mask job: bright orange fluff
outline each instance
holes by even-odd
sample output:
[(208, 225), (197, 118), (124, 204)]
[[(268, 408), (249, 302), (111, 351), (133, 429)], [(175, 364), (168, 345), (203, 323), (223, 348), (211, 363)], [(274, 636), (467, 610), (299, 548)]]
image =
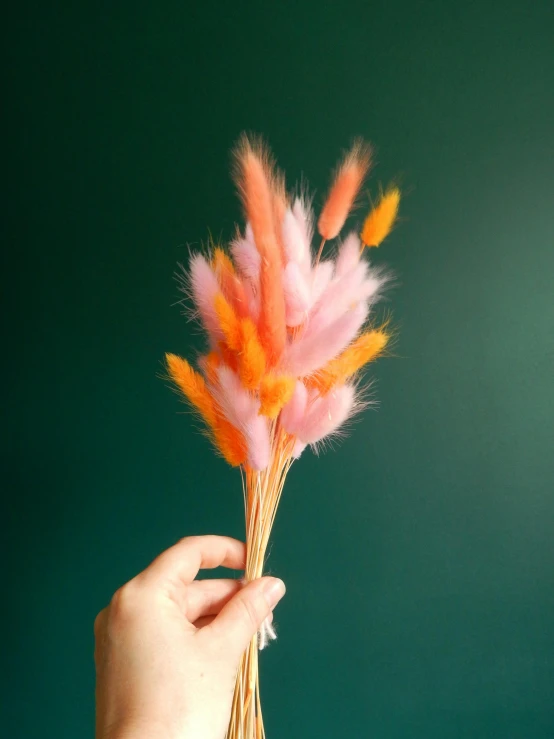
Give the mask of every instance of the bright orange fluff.
[(238, 356), (238, 370), (240, 379), (242, 384), (246, 389), (253, 390), (258, 387), (265, 372), (266, 368), (266, 354), (258, 336), (258, 332), (254, 323), (249, 317), (241, 320), (240, 324), (241, 340), (241, 347)]
[(228, 347), (233, 351), (237, 352), (240, 350), (242, 340), (241, 336), (240, 321), (235, 312), (232, 306), (220, 292), (215, 298), (215, 310)]
[(396, 187), (391, 187), (382, 195), (379, 201), (367, 217), (364, 223), (360, 236), (363, 243), (369, 247), (375, 247), (380, 245), (384, 239), (388, 236), (394, 225), (397, 216), (400, 200), (400, 190)]
[(219, 247), (215, 247), (212, 265), (223, 293), (240, 317), (245, 317), (248, 313), (248, 305), (243, 284), (238, 277), (235, 271), (233, 263), (229, 256)]
[(214, 444), (228, 463), (233, 466), (244, 464), (247, 458), (247, 447), (242, 433), (226, 420), (219, 411), (201, 375), (193, 369), (187, 361), (176, 355), (167, 353), (166, 358), (166, 365), (171, 378), (191, 405), (204, 420), (208, 428), (208, 433)]
[(245, 464), (248, 456), (248, 451), (246, 442), (241, 432), (237, 429), (228, 421), (223, 416), (219, 414), (213, 429), (213, 442), (224, 458), (230, 465), (236, 467)]
[(336, 358), (332, 360), (321, 370), (308, 379), (306, 384), (310, 387), (315, 388), (322, 394), (328, 393), (333, 386), (344, 383), (347, 379), (358, 371), (367, 363), (377, 358), (383, 351), (389, 341), (390, 335), (382, 329), (368, 331), (362, 334)]
[(264, 415), (272, 419), (276, 418), (286, 403), (291, 399), (295, 386), (295, 378), (288, 376), (277, 376), (270, 374), (263, 377), (260, 387), (260, 399), (261, 403), (260, 414)]
[(346, 155), (338, 168), (330, 191), (318, 221), (318, 230), (323, 239), (328, 240), (335, 238), (341, 230), (358, 194), (371, 163), (371, 148), (358, 139)]
[(171, 378), (175, 384), (181, 391), (192, 407), (198, 412), (209, 427), (213, 427), (216, 417), (216, 410), (213, 399), (208, 389), (202, 376), (192, 368), (190, 364), (184, 359), (168, 352), (165, 356), (167, 369)]

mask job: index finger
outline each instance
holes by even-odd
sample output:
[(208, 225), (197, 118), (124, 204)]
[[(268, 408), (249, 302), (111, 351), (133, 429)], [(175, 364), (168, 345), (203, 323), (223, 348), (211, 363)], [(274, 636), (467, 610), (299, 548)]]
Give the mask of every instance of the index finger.
[(185, 584), (190, 584), (201, 569), (210, 569), (220, 566), (243, 570), (245, 565), (246, 548), (244, 543), (230, 537), (211, 535), (186, 537), (157, 557), (146, 570), (141, 573), (140, 578), (154, 583), (171, 582), (179, 582)]

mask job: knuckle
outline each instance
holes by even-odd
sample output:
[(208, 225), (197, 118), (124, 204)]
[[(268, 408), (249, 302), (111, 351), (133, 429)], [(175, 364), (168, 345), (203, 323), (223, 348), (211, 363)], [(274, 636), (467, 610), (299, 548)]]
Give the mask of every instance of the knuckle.
[(192, 536), (187, 536), (180, 538), (178, 543), (181, 545), (195, 544), (196, 543), (201, 539), (201, 537), (197, 535), (190, 535)]
[(137, 596), (136, 589), (132, 585), (128, 583), (117, 590), (113, 596), (110, 605), (110, 621), (128, 620), (137, 609)]

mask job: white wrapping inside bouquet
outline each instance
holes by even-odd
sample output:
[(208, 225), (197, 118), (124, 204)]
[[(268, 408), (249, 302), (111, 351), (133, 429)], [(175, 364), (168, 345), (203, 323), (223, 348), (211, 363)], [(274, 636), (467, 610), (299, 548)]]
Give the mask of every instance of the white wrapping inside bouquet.
[(269, 642), (274, 640), (278, 637), (272, 625), (271, 621), (268, 617), (262, 624), (261, 628), (258, 632), (258, 646), (259, 650), (263, 649), (267, 646)]

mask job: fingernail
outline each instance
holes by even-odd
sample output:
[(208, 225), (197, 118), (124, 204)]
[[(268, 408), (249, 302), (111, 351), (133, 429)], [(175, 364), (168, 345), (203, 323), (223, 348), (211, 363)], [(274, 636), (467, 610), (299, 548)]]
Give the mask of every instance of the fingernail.
[(264, 582), (263, 593), (270, 607), (273, 608), (285, 594), (286, 589), (283, 581), (277, 578), (269, 578)]

